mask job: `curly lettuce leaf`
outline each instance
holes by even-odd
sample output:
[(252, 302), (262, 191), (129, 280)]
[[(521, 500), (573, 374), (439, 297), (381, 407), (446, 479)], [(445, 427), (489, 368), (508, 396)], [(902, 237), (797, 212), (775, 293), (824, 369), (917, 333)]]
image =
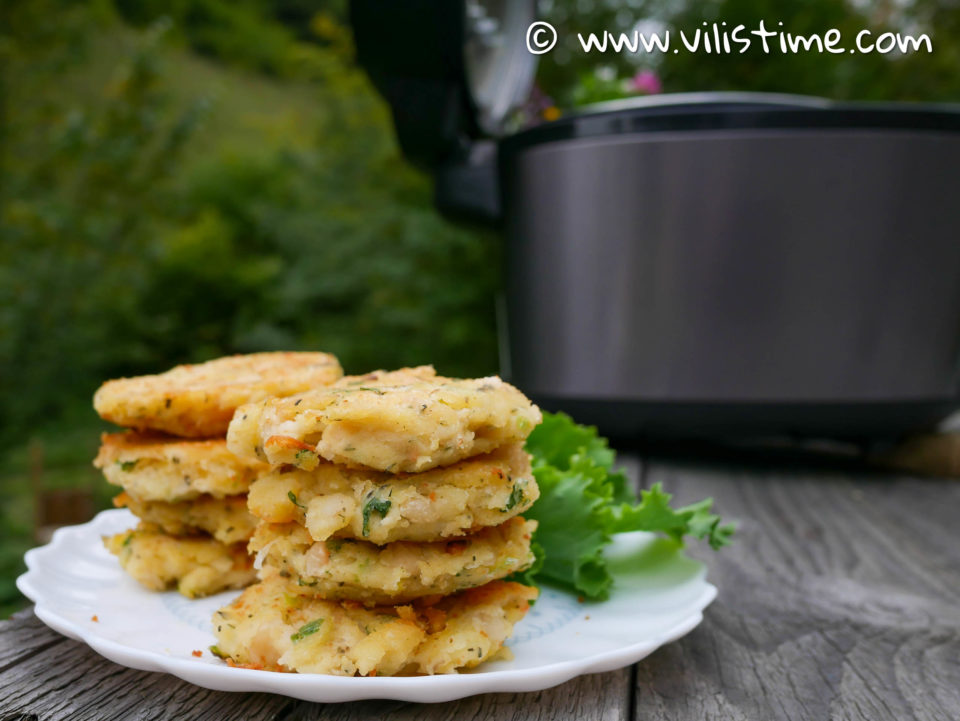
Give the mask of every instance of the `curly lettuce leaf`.
[(530, 435), (526, 447), (533, 457), (534, 474), (540, 489), (541, 497), (525, 515), (539, 522), (535, 536), (538, 570), (527, 572), (527, 578), (541, 578), (570, 588), (590, 599), (605, 599), (614, 581), (602, 552), (616, 533), (641, 530), (659, 532), (679, 545), (687, 535), (704, 539), (715, 549), (727, 544), (733, 532), (732, 526), (720, 526), (720, 518), (710, 512), (711, 498), (675, 510), (669, 505), (670, 497), (659, 484), (641, 492), (639, 501), (633, 494), (624, 475), (613, 469), (615, 453), (593, 427), (578, 425), (568, 415), (544, 413), (544, 421)]
[(562, 470), (549, 465), (540, 465), (534, 471), (541, 493), (540, 498), (525, 515), (537, 520), (539, 524), (534, 538), (541, 548), (541, 568), (538, 576), (572, 587), (590, 597), (602, 597), (607, 593), (612, 581), (601, 551), (611, 541), (603, 509), (608, 505), (610, 485), (598, 480), (597, 467), (582, 458), (574, 469)]
[(596, 427), (576, 424), (567, 414), (543, 412), (543, 421), (531, 433), (526, 442), (526, 450), (533, 455), (535, 462), (556, 467), (562, 470), (568, 470), (572, 459), (575, 454), (588, 457), (598, 465), (607, 469), (611, 468), (615, 460), (615, 452), (609, 448), (607, 440), (599, 436)]

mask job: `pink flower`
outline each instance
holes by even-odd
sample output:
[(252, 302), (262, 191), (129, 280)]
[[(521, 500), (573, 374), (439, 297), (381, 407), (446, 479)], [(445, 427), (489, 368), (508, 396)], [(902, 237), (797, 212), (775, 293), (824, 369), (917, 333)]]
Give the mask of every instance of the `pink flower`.
[(634, 91), (645, 94), (657, 94), (662, 92), (662, 84), (657, 74), (650, 70), (641, 70), (631, 79), (630, 84)]

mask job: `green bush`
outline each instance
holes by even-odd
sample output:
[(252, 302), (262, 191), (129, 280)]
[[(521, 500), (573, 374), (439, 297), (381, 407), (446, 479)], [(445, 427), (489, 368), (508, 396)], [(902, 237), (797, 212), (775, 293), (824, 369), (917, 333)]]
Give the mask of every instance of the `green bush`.
[[(25, 436), (25, 429), (59, 414), (70, 403), (86, 403), (97, 384), (112, 375), (159, 370), (174, 363), (269, 348), (322, 348), (336, 352), (352, 371), (432, 361), (449, 373), (478, 374), (496, 371), (493, 296), (498, 276), (495, 238), (450, 226), (433, 211), (429, 181), (399, 159), (386, 111), (340, 41), (313, 45), (296, 40), (276, 22), (248, 22), (251, 6), (238, 5), (233, 19), (258, 37), (232, 36), (269, 49), (270, 38), (283, 36), (282, 62), (270, 60), (270, 70), (293, 76), (291, 91), (315, 96), (310, 115), (299, 115), (298, 138), (262, 132), (255, 144), (228, 132), (222, 139), (204, 135), (204, 123), (218, 119), (218, 89), (185, 100), (175, 90), (180, 78), (170, 75), (170, 34), (199, 32), (161, 18), (129, 41), (132, 48), (103, 93), (73, 97), (60, 90), (68, 69), (85, 59), (54, 36), (42, 46), (29, 36), (31, 11), (22, 10), (25, 28), (12, 38), (7, 78), (17, 77), (14, 96), (30, 93), (42, 100), (15, 110), (3, 129), (14, 152), (8, 159), (1, 224), (6, 251), (0, 259), (0, 399), (4, 437), (9, 442)], [(76, 8), (58, 15), (65, 34), (68, 27), (92, 44), (96, 30), (120, 37), (125, 32), (108, 8)], [(193, 23), (201, 3), (182, 3)], [(226, 45), (215, 51), (245, 65)]]

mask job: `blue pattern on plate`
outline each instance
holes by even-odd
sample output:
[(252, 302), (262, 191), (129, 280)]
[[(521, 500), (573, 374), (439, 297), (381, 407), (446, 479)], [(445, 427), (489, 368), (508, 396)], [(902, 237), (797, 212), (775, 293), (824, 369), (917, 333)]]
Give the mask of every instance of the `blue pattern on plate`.
[(161, 594), (162, 604), (169, 613), (180, 621), (195, 629), (208, 633), (212, 631), (212, 616), (215, 611), (228, 603), (235, 597), (236, 593), (225, 593), (198, 600), (189, 599), (174, 591)]
[(541, 586), (541, 592), (539, 598), (517, 628), (517, 632), (507, 641), (507, 646), (515, 646), (535, 640), (552, 633), (567, 625), (583, 612), (583, 606), (570, 594)]

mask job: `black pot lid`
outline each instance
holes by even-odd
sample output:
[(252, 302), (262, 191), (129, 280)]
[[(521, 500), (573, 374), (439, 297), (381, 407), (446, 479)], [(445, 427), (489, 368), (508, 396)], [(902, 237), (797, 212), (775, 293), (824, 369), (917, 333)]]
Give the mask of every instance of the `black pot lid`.
[(766, 129), (860, 128), (960, 132), (960, 104), (869, 102), (840, 102), (818, 97), (784, 94), (729, 92), (706, 92), (653, 95), (586, 106), (561, 119), (525, 130), (505, 140), (503, 149), (510, 151), (537, 144), (584, 137), (633, 133)]
[(525, 33), (535, 17), (535, 0), (406, 0), (397, 3), (378, 0), (352, 0), (350, 8), (358, 59), (391, 106), (400, 146), (411, 160), (433, 168), (476, 138), (499, 137), (506, 117), (529, 96), (536, 67), (536, 56), (526, 50)]

